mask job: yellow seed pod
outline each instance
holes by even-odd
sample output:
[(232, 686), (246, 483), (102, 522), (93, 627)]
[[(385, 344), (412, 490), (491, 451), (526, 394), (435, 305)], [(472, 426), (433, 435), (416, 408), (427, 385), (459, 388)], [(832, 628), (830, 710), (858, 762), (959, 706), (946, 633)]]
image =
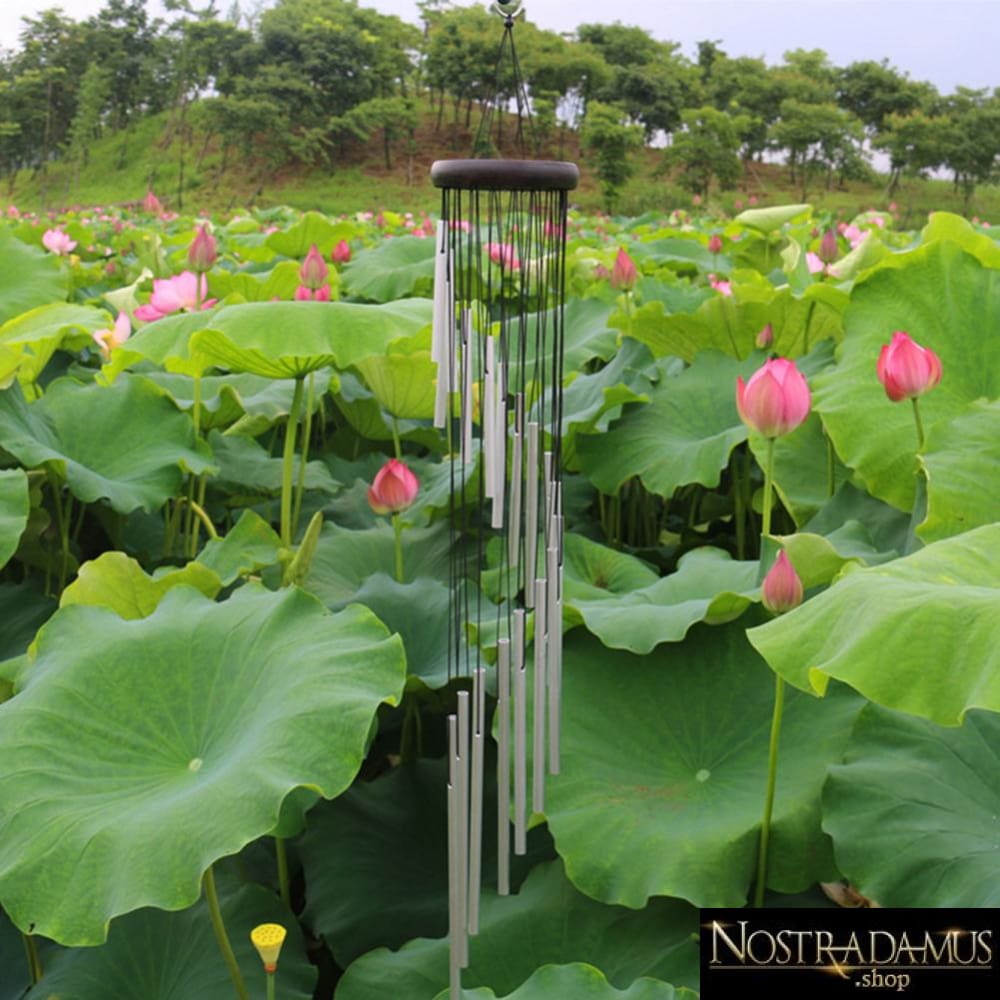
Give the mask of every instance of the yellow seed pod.
[(272, 923), (257, 925), (251, 932), (250, 938), (262, 961), (267, 972), (274, 972), (280, 951), (286, 937), (286, 930), (283, 926)]

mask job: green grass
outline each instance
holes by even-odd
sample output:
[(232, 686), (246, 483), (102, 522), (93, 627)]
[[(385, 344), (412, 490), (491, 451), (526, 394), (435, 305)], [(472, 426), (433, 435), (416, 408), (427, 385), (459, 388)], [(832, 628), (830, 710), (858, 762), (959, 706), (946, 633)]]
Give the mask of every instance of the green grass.
[[(152, 188), (168, 208), (185, 211), (230, 212), (249, 203), (264, 207), (282, 204), (336, 214), (383, 209), (435, 212), (440, 201), (429, 181), (429, 164), (436, 158), (463, 155), (470, 141), (466, 130), (451, 123), (449, 113), (440, 132), (434, 130), (434, 115), (427, 109), (424, 126), (418, 133), (412, 164), (408, 164), (402, 141), (394, 148), (392, 169), (384, 169), (381, 135), (375, 135), (368, 146), (338, 150), (338, 164), (331, 168), (285, 169), (275, 174), (231, 154), (226, 172), (221, 171), (221, 153), (196, 134), (185, 151), (185, 189), (179, 193), (181, 143), (166, 136), (171, 119), (168, 113), (142, 118), (124, 132), (97, 140), (77, 180), (73, 166), (66, 162), (51, 163), (44, 172), (24, 171), (0, 185), (0, 200), (34, 211), (57, 210), (75, 205), (116, 204), (138, 201)], [(851, 182), (828, 191), (817, 181), (806, 197), (818, 209), (847, 219), (867, 209), (887, 210), (890, 200), (897, 202), (899, 228), (920, 228), (931, 210), (963, 211), (963, 198), (948, 181), (911, 179), (902, 183), (891, 200), (885, 193), (885, 180), (874, 183)], [(656, 175), (662, 154), (650, 148), (637, 157), (636, 172), (622, 194), (616, 209), (622, 216), (692, 207), (692, 197), (669, 179)], [(754, 194), (762, 206), (800, 201), (800, 192), (789, 183), (787, 171), (781, 166), (755, 165), (735, 191), (712, 191), (707, 209), (731, 215)], [(599, 185), (579, 152), (575, 136), (570, 136), (565, 155), (580, 162), (583, 180), (572, 201), (584, 213), (603, 208)], [(1000, 186), (980, 186), (973, 197), (968, 213), (1000, 224)]]

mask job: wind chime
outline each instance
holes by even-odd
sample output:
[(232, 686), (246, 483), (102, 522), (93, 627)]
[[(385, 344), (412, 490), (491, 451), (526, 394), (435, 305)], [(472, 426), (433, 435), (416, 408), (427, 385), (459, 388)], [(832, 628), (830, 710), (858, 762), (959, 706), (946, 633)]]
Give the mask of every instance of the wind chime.
[[(455, 1000), (461, 996), (461, 971), (468, 963), (468, 937), (478, 932), (482, 866), (484, 762), (487, 732), (486, 669), (480, 645), (491, 624), (496, 629), (497, 893), (510, 894), (511, 825), (514, 854), (526, 854), (529, 815), (544, 812), (545, 775), (559, 773), (562, 642), (563, 503), (560, 466), (563, 406), (562, 393), (567, 204), (580, 176), (575, 164), (523, 159), (461, 159), (434, 162), (430, 176), (443, 195), (437, 233), (432, 354), (437, 366), (435, 426), (443, 430), (452, 457), (449, 676), (471, 678), (471, 690), (457, 693), (457, 713), (448, 717), (448, 780), (450, 995)], [(517, 104), (515, 142), (522, 145), (529, 109), (512, 34), (521, 3), (493, 4), (505, 24), (497, 61), (497, 94), (485, 110), (474, 149), (489, 148), (493, 106), (502, 125), (501, 74), (507, 57), (513, 66), (512, 82), (504, 88)], [(483, 574), (489, 564), (494, 585), (485, 601)]]

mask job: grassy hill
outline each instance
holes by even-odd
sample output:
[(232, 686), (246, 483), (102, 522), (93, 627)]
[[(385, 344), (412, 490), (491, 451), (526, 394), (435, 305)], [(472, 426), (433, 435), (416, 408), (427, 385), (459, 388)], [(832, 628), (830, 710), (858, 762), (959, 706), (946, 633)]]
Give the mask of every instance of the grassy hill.
[[(472, 141), (469, 129), (446, 120), (439, 129), (429, 110), (411, 148), (402, 140), (391, 147), (391, 166), (386, 167), (382, 134), (373, 135), (369, 143), (353, 143), (337, 150), (335, 165), (328, 167), (269, 169), (263, 160), (247, 162), (230, 152), (225, 162), (218, 146), (196, 133), (182, 143), (172, 115), (165, 113), (139, 119), (126, 131), (94, 141), (87, 163), (78, 169), (68, 162), (51, 162), (44, 171), (24, 171), (0, 185), (0, 202), (36, 211), (58, 210), (74, 205), (115, 204), (139, 200), (150, 187), (169, 208), (188, 212), (228, 212), (252, 204), (264, 207), (280, 204), (337, 214), (379, 209), (436, 211), (439, 200), (429, 181), (429, 168), (435, 159), (467, 155)], [(646, 148), (637, 157), (637, 168), (620, 201), (618, 212), (626, 215), (691, 206), (691, 195), (657, 172), (662, 153)], [(753, 163), (736, 191), (713, 192), (709, 208), (731, 214), (753, 194), (762, 205), (799, 201), (799, 192), (791, 186), (783, 166)], [(946, 180), (907, 180), (895, 192), (900, 227), (918, 228), (932, 210), (962, 211), (962, 198)], [(889, 208), (883, 183), (850, 182), (827, 191), (819, 184), (807, 194), (812, 204), (848, 218), (863, 210)], [(572, 159), (581, 166), (582, 182), (573, 203), (586, 212), (603, 207), (597, 178), (580, 155), (578, 137), (570, 131), (546, 153), (552, 157)], [(973, 199), (969, 213), (1000, 224), (1000, 186), (982, 186)]]

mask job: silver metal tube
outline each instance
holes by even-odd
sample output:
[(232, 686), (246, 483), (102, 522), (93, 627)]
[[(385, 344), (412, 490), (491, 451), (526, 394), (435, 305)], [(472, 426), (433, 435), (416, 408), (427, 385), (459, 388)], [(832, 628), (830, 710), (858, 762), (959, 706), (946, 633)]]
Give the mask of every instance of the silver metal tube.
[(494, 476), (494, 489), (491, 528), (498, 530), (503, 528), (507, 487), (506, 464), (507, 422), (505, 376), (504, 366), (501, 362), (494, 373), (493, 399), (494, 403), (491, 418), (493, 422), (493, 438), (495, 455)]
[(447, 793), (448, 819), (449, 901), (449, 968), (450, 1000), (461, 1000), (461, 988), (462, 948), (459, 918), (460, 914), (459, 891), (459, 825), (458, 821), (457, 720), (455, 715), (449, 715), (448, 720), (449, 755), (448, 762), (449, 777)]
[(508, 528), (508, 562), (515, 580), (515, 593), (518, 588), (516, 584), (517, 576), (514, 572), (520, 560), (521, 525), (522, 471), (523, 446), (521, 433), (515, 425), (512, 440), (512, 467), (510, 477), (511, 496), (510, 503), (510, 518)]
[(472, 349), (473, 337), (472, 333), (471, 310), (466, 308), (461, 311), (461, 337), (462, 351), (461, 362), (463, 381), (461, 397), (461, 435), (463, 464), (470, 462), (472, 457), (472, 429), (474, 353)]
[(560, 738), (562, 614), (560, 587), (560, 568), (558, 562), (558, 548), (553, 543), (546, 551), (547, 573), (547, 649), (549, 764), (549, 773), (554, 775), (560, 773), (560, 761), (559, 742)]
[(479, 908), (482, 878), (482, 831), (485, 731), (485, 669), (479, 666), (474, 672), (473, 697), (473, 721), (471, 737), (470, 826), (467, 930), (470, 935), (478, 934), (479, 925)]
[(498, 746), (497, 769), (497, 786), (498, 790), (497, 813), (498, 866), (497, 873), (498, 895), (509, 895), (510, 808), (510, 639), (505, 637), (498, 640), (497, 681), (498, 698), (497, 705), (497, 740)]
[(554, 483), (552, 479), (553, 455), (548, 449), (543, 454), (545, 514), (542, 526), (546, 545), (550, 538), (551, 520), (554, 504)]
[(496, 428), (495, 413), (495, 339), (487, 334), (485, 341), (486, 355), (483, 376), (483, 404), (481, 410), (481, 420), (483, 451), (481, 458), (484, 481), (484, 495), (491, 499), (495, 496), (497, 479), (496, 446), (495, 432)]
[(533, 722), (533, 737), (532, 760), (533, 769), (532, 786), (532, 808), (534, 813), (544, 813), (546, 701), (546, 582), (543, 578), (535, 580), (535, 634), (534, 679), (532, 718)]
[(525, 544), (524, 594), (526, 607), (530, 609), (534, 607), (534, 592), (531, 584), (536, 574), (536, 557), (537, 551), (539, 472), (538, 463), (539, 429), (537, 422), (528, 422), (527, 427), (527, 459), (525, 471), (526, 479), (525, 516), (526, 527)]
[(526, 834), (527, 824), (526, 805), (527, 765), (526, 724), (525, 618), (525, 610), (519, 609), (513, 613), (513, 656), (512, 675), (514, 722), (514, 794), (515, 820), (514, 852), (517, 856), (526, 854)]
[(462, 969), (468, 965), (467, 911), (469, 864), (469, 748), (470, 714), (469, 691), (460, 691), (457, 696), (458, 736), (457, 770), (458, 788), (457, 802), (458, 808), (458, 872), (459, 876), (458, 891), (458, 915), (461, 961)]

